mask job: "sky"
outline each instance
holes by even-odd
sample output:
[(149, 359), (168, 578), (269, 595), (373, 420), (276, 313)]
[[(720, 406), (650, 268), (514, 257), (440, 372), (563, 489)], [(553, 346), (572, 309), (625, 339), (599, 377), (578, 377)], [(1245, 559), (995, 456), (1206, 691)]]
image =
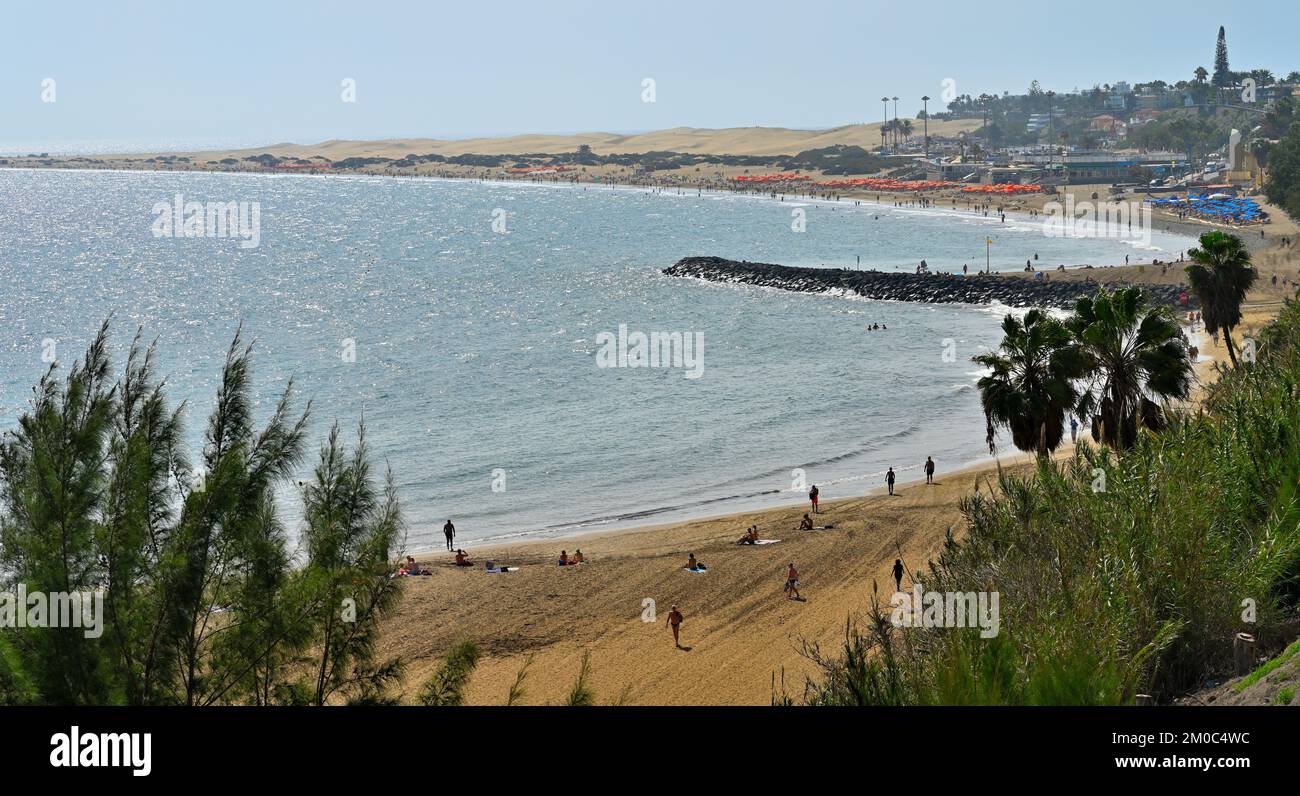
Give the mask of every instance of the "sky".
[[(1251, 3), (1145, 1), (1117, 4), (932, 2), (716, 0), (638, 2), (559, 0), (300, 2), (44, 2), (4, 0), (0, 20), (0, 141), (181, 140), (312, 143), (333, 138), (464, 137), (525, 133), (634, 132), (678, 127), (780, 126), (813, 129), (881, 119), (881, 95), (899, 96), (899, 115), (916, 115), (923, 95), (939, 98), (948, 84), (960, 94), (1024, 92), (1034, 78), (1046, 89), (1067, 92), (1121, 80), (1186, 79), (1198, 65), (1211, 70), (1218, 25), (1226, 26), (1232, 69), (1269, 68), (1281, 76), (1300, 67), (1300, 4), (1293, 0), (1257, 0)], [(343, 80), (355, 80), (355, 102), (345, 102)], [(653, 80), (654, 102), (645, 102), (645, 80)]]

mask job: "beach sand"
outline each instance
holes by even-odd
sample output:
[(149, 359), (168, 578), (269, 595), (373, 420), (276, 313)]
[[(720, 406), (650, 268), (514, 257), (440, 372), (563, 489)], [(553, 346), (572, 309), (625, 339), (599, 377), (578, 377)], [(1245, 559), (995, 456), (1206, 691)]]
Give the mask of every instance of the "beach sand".
[[(385, 625), (380, 655), (400, 655), (408, 662), (405, 689), (408, 700), (457, 638), (472, 638), (485, 653), (468, 687), (469, 704), (503, 705), (518, 672), (531, 655), (522, 704), (562, 704), (579, 671), (584, 651), (590, 653), (591, 683), (599, 704), (699, 705), (768, 705), (775, 687), (798, 699), (814, 668), (799, 652), (804, 641), (838, 653), (847, 622), (870, 606), (874, 582), (885, 605), (895, 589), (890, 571), (896, 557), (908, 567), (903, 588), (940, 553), (947, 533), (964, 534), (958, 499), (975, 491), (996, 488), (996, 468), (983, 466), (935, 475), (937, 484), (901, 483), (891, 498), (882, 487), (865, 496), (825, 495), (816, 525), (834, 524), (833, 531), (797, 531), (807, 504), (648, 528), (469, 550), (478, 566), (455, 568), (448, 553), (418, 557), (433, 570), (432, 576), (408, 578), (400, 609)], [(787, 599), (782, 590), (787, 564), (793, 560), (800, 572), (803, 602)], [(682, 650), (676, 649), (664, 621), (674, 602), (683, 612)], [(780, 543), (758, 547), (734, 544), (750, 524), (758, 524), (761, 538), (778, 538)], [(561, 549), (581, 548), (588, 564), (561, 568), (555, 563)], [(1033, 465), (1026, 454), (1001, 457), (1006, 468), (1027, 473)], [(510, 574), (487, 574), (483, 560), (521, 567)], [(691, 551), (709, 570), (701, 575), (682, 570)], [(643, 599), (656, 601), (656, 622), (643, 622)]]

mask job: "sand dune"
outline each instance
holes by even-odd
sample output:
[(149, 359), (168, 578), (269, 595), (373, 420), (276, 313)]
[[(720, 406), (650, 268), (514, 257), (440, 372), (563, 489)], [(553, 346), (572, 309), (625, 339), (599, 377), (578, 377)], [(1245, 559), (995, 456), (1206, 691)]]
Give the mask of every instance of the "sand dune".
[[(465, 154), (554, 154), (574, 151), (584, 143), (600, 154), (633, 153), (660, 151), (736, 155), (792, 155), (805, 150), (841, 144), (871, 147), (879, 144), (879, 122), (841, 126), (826, 130), (801, 130), (767, 127), (712, 129), (683, 127), (629, 135), (596, 132), (567, 135), (523, 135), (506, 137), (451, 140), (413, 138), (370, 141), (331, 140), (310, 144), (283, 143), (250, 149), (218, 152), (181, 153), (213, 159), (268, 153), (281, 157), (309, 157), (319, 155), (335, 160), (351, 157), (400, 157), (410, 153), (450, 156)], [(982, 124), (977, 118), (931, 122), (929, 129), (931, 136), (946, 136), (976, 129)], [(912, 120), (916, 137), (921, 135), (922, 121)]]

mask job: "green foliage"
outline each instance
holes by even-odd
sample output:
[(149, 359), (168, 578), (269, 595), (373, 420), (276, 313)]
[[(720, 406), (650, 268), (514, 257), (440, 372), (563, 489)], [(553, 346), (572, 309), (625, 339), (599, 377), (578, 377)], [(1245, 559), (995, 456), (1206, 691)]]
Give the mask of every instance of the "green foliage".
[(997, 591), (1000, 597), (1000, 634), (987, 640), (971, 628), (897, 628), (877, 605), (869, 609), (866, 631), (850, 626), (843, 649), (833, 656), (810, 651), (821, 675), (806, 685), (804, 701), (813, 704), (1128, 704), (1138, 692), (1168, 700), (1232, 668), (1231, 637), (1242, 629), (1242, 600), (1254, 599), (1259, 614), (1251, 632), (1268, 635), (1296, 608), (1300, 573), (1300, 371), (1300, 305), (1287, 304), (1277, 322), (1262, 334), (1257, 361), (1222, 373), (1200, 412), (1171, 414), (1163, 430), (1138, 435), (1130, 448), (1079, 446), (1070, 460), (1060, 464), (1041, 459), (1032, 478), (1004, 474), (962, 502), (968, 532), (960, 540), (949, 538), (940, 557), (918, 581), (924, 590), (942, 592)]
[[(152, 349), (135, 336), (120, 379), (110, 383), (107, 323), (61, 382), (52, 366), (35, 388), (31, 407), (0, 446), (0, 568), (7, 588), (52, 593), (98, 592), (104, 599), (102, 636), (88, 639), (82, 628), (0, 629), (0, 701), (66, 704), (320, 704), (335, 691), (373, 696), (396, 676), (396, 662), (373, 662), (373, 637), (379, 617), (392, 606), (398, 584), (389, 576), (400, 517), (390, 481), (383, 502), (376, 501), (365, 461), (364, 439), (347, 464), (317, 477), (345, 476), (347, 490), (336, 500), (308, 499), (307, 540), (335, 539), (338, 547), (326, 561), (311, 555), (306, 567), (294, 570), (275, 502), (276, 490), (286, 484), (302, 460), (308, 412), (293, 412), (291, 383), (262, 426), (252, 419), (251, 350), (237, 333), (227, 353), (197, 468), (183, 446), (183, 407), (169, 408)], [(359, 618), (340, 631), (336, 621), (340, 597), (356, 595)], [(327, 676), (313, 686), (297, 682), (310, 660), (324, 660)], [(339, 457), (336, 432), (326, 449)]]
[(1004, 339), (998, 351), (973, 357), (973, 361), (990, 369), (991, 373), (978, 381), (987, 427), (986, 440), (992, 453), (997, 428), (1007, 427), (1017, 448), (1044, 456), (1057, 448), (1064, 437), (1064, 414), (1073, 409), (1079, 398), (1075, 382), (1085, 375), (1086, 362), (1079, 348), (1072, 342), (1068, 327), (1043, 310), (1033, 309), (1028, 312), (1023, 321), (1008, 313), (1002, 324)]
[(307, 485), (303, 499), (307, 525), (304, 534), (309, 559), (303, 575), (323, 599), (316, 603), (312, 616), (321, 633), (315, 664), (314, 702), (321, 706), (337, 692), (377, 692), (400, 677), (400, 667), (394, 662), (374, 662), (379, 619), (394, 608), (400, 592), (400, 580), (393, 578), (392, 558), (402, 526), (393, 473), (387, 472), (382, 496), (371, 478), (364, 424), (359, 428), (358, 441), (350, 456), (339, 440), (339, 427), (335, 425), (322, 449), (314, 480)]
[(525, 684), (529, 670), (534, 660), (533, 654), (530, 654), (518, 671), (509, 691), (507, 697), (506, 706), (514, 706), (521, 703), (526, 693)]
[(591, 669), (589, 652), (584, 650), (578, 675), (564, 703), (568, 706), (591, 706), (595, 704), (595, 696), (590, 686)]
[(1185, 268), (1189, 283), (1201, 304), (1201, 312), (1207, 332), (1223, 334), (1230, 360), (1235, 367), (1238, 363), (1230, 331), (1241, 321), (1241, 307), (1249, 290), (1257, 278), (1257, 273), (1251, 264), (1251, 254), (1238, 236), (1218, 230), (1201, 234), (1199, 241), (1200, 247), (1188, 250), (1188, 256), (1193, 262)]
[(1192, 366), (1186, 341), (1171, 310), (1162, 306), (1151, 306), (1144, 291), (1135, 286), (1112, 291), (1101, 289), (1095, 297), (1084, 297), (1077, 302), (1075, 314), (1065, 322), (1085, 359), (1087, 368), (1093, 374), (1089, 387), (1080, 398), (1075, 410), (1079, 417), (1089, 420), (1096, 418), (1093, 436), (1111, 447), (1129, 447), (1134, 443), (1139, 426), (1157, 430), (1164, 424), (1164, 413), (1153, 400), (1186, 399), (1191, 386)]
[(1300, 653), (1300, 641), (1296, 641), (1280, 654), (1260, 666), (1248, 675), (1237, 682), (1232, 686), (1236, 691), (1241, 692), (1260, 681), (1279, 668), (1285, 663)]
[(422, 706), (459, 706), (463, 704), (465, 689), (480, 657), (480, 650), (471, 640), (464, 640), (457, 643), (448, 651), (438, 669), (422, 686), (417, 696), (417, 700)]
[(1279, 142), (1268, 149), (1267, 158), (1267, 178), (1263, 186), (1264, 192), (1270, 202), (1282, 208), (1293, 219), (1300, 220), (1300, 124), (1293, 121)]

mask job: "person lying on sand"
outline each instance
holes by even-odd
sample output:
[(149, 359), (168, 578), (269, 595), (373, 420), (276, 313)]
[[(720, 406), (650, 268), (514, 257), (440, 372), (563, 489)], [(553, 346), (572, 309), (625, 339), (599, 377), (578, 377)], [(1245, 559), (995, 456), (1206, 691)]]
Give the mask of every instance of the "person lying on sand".
[(473, 566), (473, 563), (463, 549), (457, 549), (455, 557), (455, 565), (463, 567)]

